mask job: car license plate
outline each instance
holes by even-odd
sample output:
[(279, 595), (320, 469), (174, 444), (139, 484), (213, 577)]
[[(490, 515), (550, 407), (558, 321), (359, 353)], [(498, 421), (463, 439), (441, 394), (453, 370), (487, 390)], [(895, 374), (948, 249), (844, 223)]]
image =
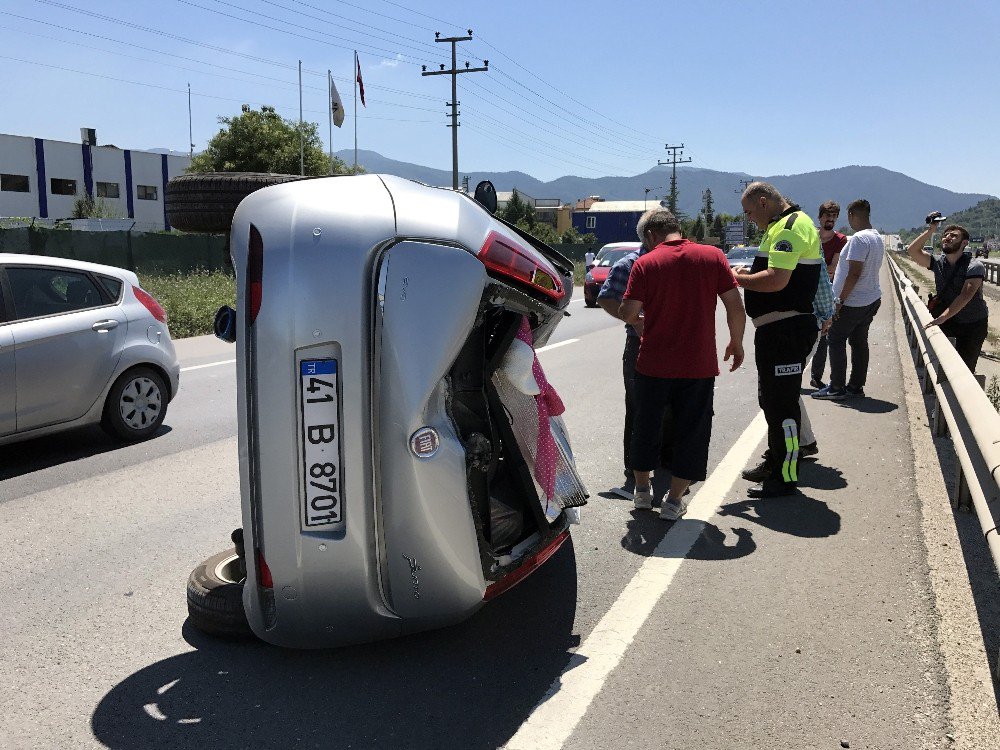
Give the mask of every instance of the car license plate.
[(338, 391), (337, 384), (338, 368), (336, 359), (301, 361), (300, 366), (300, 402), (303, 450), (304, 523), (306, 527), (319, 527), (343, 523), (342, 489), (343, 483), (340, 468)]

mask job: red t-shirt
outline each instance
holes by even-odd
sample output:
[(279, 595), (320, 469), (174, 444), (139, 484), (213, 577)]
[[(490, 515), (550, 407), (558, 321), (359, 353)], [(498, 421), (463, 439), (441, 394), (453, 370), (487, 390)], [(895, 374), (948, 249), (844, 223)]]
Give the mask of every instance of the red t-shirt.
[(833, 257), (843, 249), (847, 242), (847, 237), (843, 234), (838, 232), (834, 232), (834, 236), (822, 244), (823, 251), (826, 264), (828, 268), (833, 261)]
[(693, 243), (687, 240), (676, 240), (663, 243), (637, 259), (632, 269), (623, 300), (641, 300), (644, 320), (636, 371), (647, 376), (663, 378), (705, 378), (719, 376), (719, 369), (715, 335), (715, 312), (718, 296), (738, 286), (726, 258), (718, 248)]

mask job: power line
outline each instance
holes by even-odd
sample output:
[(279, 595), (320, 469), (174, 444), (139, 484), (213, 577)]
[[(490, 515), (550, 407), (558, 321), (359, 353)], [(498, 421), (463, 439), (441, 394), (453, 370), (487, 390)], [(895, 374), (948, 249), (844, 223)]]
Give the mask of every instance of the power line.
[[(212, 0), (216, 3), (236, 10), (290, 26), (294, 28), (321, 33), (334, 39), (338, 39), (356, 44), (356, 40), (319, 31), (306, 26), (282, 19), (223, 0)], [(279, 4), (269, 0), (265, 0), (267, 4), (329, 24), (333, 22)], [(257, 23), (251, 20), (229, 15), (217, 10), (198, 5), (188, 0), (178, 0), (178, 2), (249, 23)], [(391, 40), (362, 31), (354, 29), (345, 29), (355, 33), (375, 38), (380, 41), (392, 44), (398, 44)], [(411, 49), (425, 54), (429, 54), (426, 49), (401, 44), (402, 48)], [(390, 54), (400, 54), (398, 50), (386, 50), (375, 47), (374, 49), (386, 52)], [(283, 30), (265, 26), (265, 27), (286, 33), (293, 33)], [(309, 39), (313, 41), (321, 41), (314, 39)]]
[[(403, 57), (413, 57), (409, 55), (404, 55), (396, 50), (390, 50), (365, 43), (360, 43), (350, 38), (327, 34), (330, 38), (350, 42), (349, 46), (305, 35), (238, 16), (219, 10), (202, 6), (190, 0), (177, 0), (177, 2), (228, 18), (259, 27), (301, 39), (318, 43), (341, 49), (349, 50), (362, 49), (367, 52), (373, 51)], [(309, 29), (300, 25), (278, 19), (272, 19), (290, 26), (302, 29)], [(261, 13), (240, 8), (241, 10), (270, 19), (273, 18)], [(399, 60), (405, 64), (415, 65), (417, 63), (404, 60)], [(52, 4), (51, 0), (38, 0)]]
[[(526, 116), (525, 121), (534, 120), (550, 126), (550, 132), (563, 131), (563, 137), (569, 140), (573, 140), (577, 137), (566, 129), (567, 122), (558, 123), (542, 117), (534, 116), (518, 104), (485, 88), (476, 82), (471, 80), (471, 83), (481, 89), (489, 98), (483, 98), (484, 102), (505, 112), (509, 112), (490, 99), (496, 99), (509, 105), (513, 110), (523, 112)], [(575, 140), (576, 144), (591, 148), (603, 149), (604, 153), (613, 153), (605, 149), (602, 141), (587, 142), (580, 140)], [(636, 152), (630, 157), (634, 160), (648, 160), (648, 155)], [(594, 138), (589, 132), (580, 137)], [(621, 155), (625, 152), (613, 152)], [(601, 144), (594, 147), (594, 143)]]
[[(223, 66), (215, 62), (207, 62), (198, 59), (156, 49), (148, 46), (125, 41), (78, 29), (64, 26), (40, 19), (23, 16), (0, 10), (0, 14), (101, 40), (166, 56), (229, 71), (260, 78), (265, 80), (286, 83), (286, 79), (280, 79), (249, 71)], [(283, 69), (293, 70), (295, 66), (286, 63), (200, 42), (175, 35), (160, 34), (181, 42)], [(425, 100), (435, 101), (439, 98), (431, 96), (370, 83), (368, 88)], [(304, 73), (315, 76), (325, 76), (326, 72), (303, 69)], [(353, 77), (333, 76), (335, 80), (347, 83), (353, 83)], [(68, 44), (83, 46), (71, 41), (34, 34)], [(141, 27), (135, 27), (147, 32), (159, 34), (158, 30)], [(118, 53), (96, 47), (89, 48), (114, 54)], [(308, 87), (317, 90), (326, 90), (319, 87)], [(33, 33), (17, 30), (20, 33)]]

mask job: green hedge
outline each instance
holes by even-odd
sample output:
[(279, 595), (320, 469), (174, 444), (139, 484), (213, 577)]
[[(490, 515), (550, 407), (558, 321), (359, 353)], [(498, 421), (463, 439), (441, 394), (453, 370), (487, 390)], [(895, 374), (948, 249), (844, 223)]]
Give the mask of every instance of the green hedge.
[(200, 269), (187, 273), (175, 273), (167, 275), (153, 275), (139, 274), (142, 287), (156, 298), (166, 311), (171, 337), (175, 339), (213, 333), (214, 317), (219, 307), (226, 305), (235, 307), (236, 291), (234, 277), (225, 272)]

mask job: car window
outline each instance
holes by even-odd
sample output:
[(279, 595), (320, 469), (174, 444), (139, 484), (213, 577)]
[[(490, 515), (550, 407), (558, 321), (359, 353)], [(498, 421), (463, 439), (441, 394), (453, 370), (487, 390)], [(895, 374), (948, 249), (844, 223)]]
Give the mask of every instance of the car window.
[(114, 301), (118, 301), (121, 295), (123, 283), (120, 279), (106, 276), (98, 276), (99, 279)]
[(598, 264), (598, 266), (609, 267), (613, 265), (631, 251), (629, 250), (616, 250), (612, 251), (608, 251)]
[(8, 267), (7, 272), (16, 320), (20, 320), (75, 311), (106, 304), (96, 284), (84, 273), (57, 268)]

